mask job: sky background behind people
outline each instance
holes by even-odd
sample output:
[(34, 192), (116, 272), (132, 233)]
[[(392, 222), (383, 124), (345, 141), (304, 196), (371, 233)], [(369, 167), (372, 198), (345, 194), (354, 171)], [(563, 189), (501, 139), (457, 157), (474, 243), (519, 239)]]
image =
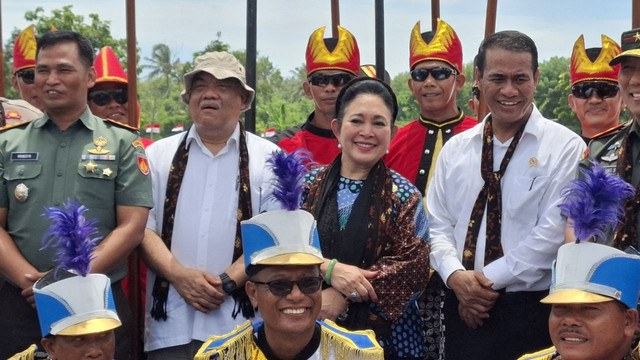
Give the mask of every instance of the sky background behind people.
[[(580, 34), (584, 34), (586, 48), (600, 46), (600, 34), (604, 33), (619, 42), (621, 33), (631, 28), (631, 0), (612, 0), (604, 8), (600, 0), (572, 0), (568, 1), (546, 0), (503, 0), (498, 2), (496, 30), (516, 29), (529, 35), (538, 45), (540, 62), (554, 56), (570, 57), (573, 44)], [(221, 32), (221, 41), (229, 44), (232, 51), (246, 48), (246, 2), (234, 0), (183, 0), (176, 2), (165, 0), (137, 0), (136, 5), (137, 38), (142, 58), (150, 56), (154, 44), (166, 43), (181, 61), (190, 61), (194, 51), (200, 51)], [(257, 48), (260, 55), (267, 56), (284, 75), (305, 62), (304, 54), (308, 38), (312, 31), (322, 26), (327, 26), (325, 37), (331, 36), (331, 2), (327, 0), (269, 0), (258, 2)], [(385, 4), (385, 30), (386, 66), (391, 77), (408, 70), (409, 52), (408, 48), (410, 32), (417, 20), (421, 20), (421, 32), (431, 29), (431, 0), (387, 0)], [(126, 23), (125, 0), (104, 0), (100, 2), (73, 0), (47, 0), (37, 3), (13, 0), (2, 2), (2, 20), (3, 45), (14, 28), (24, 29), (29, 24), (24, 18), (24, 13), (40, 6), (47, 12), (73, 4), (72, 12), (87, 17), (89, 13), (98, 13), (101, 19), (111, 21), (111, 33), (115, 39), (126, 38)], [(486, 1), (456, 0), (443, 0), (440, 5), (440, 14), (456, 31), (462, 42), (465, 64), (472, 61), (484, 33)], [(359, 44), (362, 64), (375, 63), (375, 37), (374, 0), (340, 0), (340, 24), (353, 33)]]

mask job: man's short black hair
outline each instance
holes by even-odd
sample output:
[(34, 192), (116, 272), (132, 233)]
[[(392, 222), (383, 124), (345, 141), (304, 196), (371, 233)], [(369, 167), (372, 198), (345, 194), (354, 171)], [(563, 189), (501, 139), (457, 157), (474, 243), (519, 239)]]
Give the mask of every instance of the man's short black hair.
[(483, 74), (486, 63), (486, 53), (488, 49), (495, 48), (503, 49), (508, 51), (517, 52), (526, 52), (531, 54), (532, 62), (532, 70), (534, 74), (538, 69), (538, 55), (537, 48), (533, 40), (525, 34), (517, 31), (509, 30), (495, 33), (484, 39), (480, 45), (477, 57), (477, 64), (480, 74)]
[(53, 31), (43, 35), (37, 41), (36, 60), (40, 51), (42, 50), (60, 43), (69, 42), (77, 43), (79, 59), (89, 68), (93, 66), (94, 56), (94, 50), (91, 41), (79, 33), (71, 31)]

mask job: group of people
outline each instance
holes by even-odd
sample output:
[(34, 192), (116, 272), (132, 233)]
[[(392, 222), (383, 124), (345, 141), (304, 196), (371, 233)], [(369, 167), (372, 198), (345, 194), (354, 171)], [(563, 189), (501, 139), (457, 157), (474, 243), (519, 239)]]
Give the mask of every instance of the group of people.
[[(6, 358), (36, 343), (20, 356), (32, 356), (42, 348), (54, 359), (75, 359), (70, 355), (125, 359), (130, 358), (131, 317), (122, 284), (129, 252), (138, 249), (148, 269), (144, 341), (148, 359), (514, 359), (524, 354), (526, 359), (617, 359), (640, 355), (633, 347), (638, 320), (639, 256), (626, 254), (639, 246), (638, 193), (623, 201), (624, 216), (606, 225), (596, 244), (575, 236), (560, 208), (567, 187), (579, 174), (601, 163), (609, 177), (616, 175), (637, 188), (640, 105), (640, 29), (623, 33), (621, 47), (604, 35), (602, 48), (586, 49), (580, 36), (572, 53), (570, 105), (582, 123), (582, 137), (541, 115), (533, 101), (539, 76), (537, 48), (532, 39), (519, 31), (500, 31), (483, 40), (476, 55), (473, 98), (485, 101), (490, 114), (480, 122), (464, 114), (455, 104), (466, 79), (462, 71), (462, 46), (453, 28), (439, 18), (436, 30), (422, 33), (418, 22), (410, 33), (408, 85), (420, 106), (420, 118), (399, 129), (395, 123), (399, 109), (395, 94), (386, 82), (361, 75), (358, 42), (348, 30), (338, 26), (338, 38), (324, 38), (324, 27), (313, 32), (308, 41), (304, 92), (316, 106), (305, 122), (267, 140), (244, 130), (240, 117), (251, 107), (256, 93), (246, 82), (244, 66), (228, 52), (208, 52), (196, 58), (193, 70), (185, 75), (182, 96), (194, 125), (187, 131), (150, 144), (138, 136), (128, 116), (127, 77), (108, 46), (95, 59), (90, 41), (73, 31), (52, 31), (35, 40), (32, 26), (19, 35), (14, 52), (14, 85), (24, 99), (43, 112), (36, 119), (20, 118), (0, 129), (0, 328), (12, 330), (0, 338), (0, 358)], [(69, 198), (87, 207), (85, 219), (96, 219), (96, 245), (89, 270), (104, 277), (73, 273), (57, 278), (55, 253), (40, 243), (51, 225), (42, 208), (63, 207)], [(617, 126), (625, 105), (634, 119)], [(90, 295), (105, 302), (77, 300)]]

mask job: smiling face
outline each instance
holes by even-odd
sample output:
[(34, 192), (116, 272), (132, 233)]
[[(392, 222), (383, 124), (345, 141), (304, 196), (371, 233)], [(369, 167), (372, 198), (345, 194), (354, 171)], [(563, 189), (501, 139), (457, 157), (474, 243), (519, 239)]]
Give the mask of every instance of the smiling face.
[(87, 108), (87, 90), (93, 86), (96, 77), (94, 67), (88, 67), (81, 61), (78, 51), (78, 44), (69, 41), (55, 44), (42, 49), (38, 52), (35, 79), (35, 84), (45, 111), (51, 114), (80, 114)]
[(515, 52), (496, 47), (487, 49), (484, 70), (482, 74), (476, 67), (476, 77), (479, 83), (479, 88), (485, 99), (492, 116), (494, 131), (497, 136), (502, 131), (509, 133), (514, 133), (528, 120), (533, 108), (533, 100), (539, 76), (539, 71), (533, 72), (532, 57), (529, 52)]
[(42, 339), (42, 344), (48, 354), (52, 360), (109, 360), (113, 359), (115, 351), (115, 339), (114, 330), (93, 334), (73, 336), (65, 336), (59, 335), (52, 337)]
[(621, 66), (618, 80), (619, 82), (622, 99), (637, 121), (640, 119), (640, 58), (636, 57), (627, 56), (622, 58)]
[(549, 332), (554, 345), (564, 360), (593, 360), (620, 359), (624, 357), (630, 349), (639, 315), (636, 310), (627, 308), (617, 301), (609, 301), (600, 303), (566, 304), (553, 304), (549, 319)]
[[(291, 339), (312, 335), (315, 327), (315, 321), (318, 317), (322, 304), (322, 293), (320, 288), (316, 292), (309, 294), (302, 293), (296, 284), (290, 293), (283, 297), (273, 295), (267, 285), (256, 284), (249, 281), (245, 287), (253, 306), (258, 307), (263, 318), (267, 339), (274, 338), (282, 340)], [(268, 266), (255, 275), (252, 280), (266, 282), (283, 279), (293, 281), (297, 281), (305, 277), (320, 277), (319, 266), (315, 265), (297, 266)]]
[(581, 124), (583, 137), (591, 137), (616, 125), (617, 125), (620, 113), (625, 108), (619, 91), (614, 97), (600, 98), (595, 92), (587, 99), (582, 99), (572, 94), (569, 95), (569, 105), (578, 118)]
[(191, 88), (189, 90), (189, 111), (192, 119), (200, 135), (219, 133), (231, 134), (238, 122), (247, 98), (247, 93), (237, 79), (229, 78), (220, 80), (205, 72), (200, 72), (194, 76)]
[[(457, 93), (461, 91), (465, 81), (465, 76), (461, 74), (452, 75), (445, 79), (441, 80), (436, 80), (431, 74), (423, 81), (417, 81), (410, 78), (408, 81), (408, 85), (413, 95), (419, 103), (422, 116), (436, 121), (448, 119), (458, 114), (458, 110), (456, 102), (457, 97)], [(444, 68), (453, 68), (447, 63), (442, 61), (432, 60), (428, 60), (417, 64), (413, 69), (430, 69), (443, 67)]]
[(397, 128), (392, 122), (392, 112), (384, 101), (377, 95), (364, 93), (356, 96), (344, 109), (342, 120), (333, 120), (332, 129), (342, 147), (342, 160), (341, 174), (346, 177), (354, 179), (360, 179), (368, 174), (369, 170), (384, 156), (395, 133)]
[[(92, 113), (97, 116), (105, 119), (107, 118), (118, 121), (118, 122), (129, 125), (128, 118), (128, 103), (120, 104), (112, 97), (106, 105), (99, 105), (90, 99), (88, 103)], [(110, 93), (118, 89), (126, 89), (127, 85), (121, 83), (107, 82), (96, 84), (89, 92), (90, 97), (92, 92), (101, 91), (106, 91)]]

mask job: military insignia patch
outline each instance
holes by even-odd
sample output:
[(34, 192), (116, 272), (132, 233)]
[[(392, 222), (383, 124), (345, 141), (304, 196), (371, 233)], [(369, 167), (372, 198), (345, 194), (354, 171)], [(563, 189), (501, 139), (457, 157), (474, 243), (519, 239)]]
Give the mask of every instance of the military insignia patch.
[(589, 155), (589, 148), (586, 148), (581, 157), (581, 161), (582, 160), (586, 159)]
[(602, 158), (600, 159), (606, 162), (612, 162), (617, 160), (618, 158), (618, 156), (615, 152), (605, 156), (600, 157)]
[(110, 150), (104, 149), (102, 148), (107, 145), (107, 139), (101, 136), (101, 137), (96, 138), (93, 143), (96, 147), (95, 149), (91, 149), (87, 151), (91, 154), (93, 154), (102, 155), (107, 154), (111, 151)]
[(148, 161), (145, 155), (143, 154), (136, 154), (137, 156), (139, 170), (145, 175), (148, 175), (150, 170), (149, 167)]
[(22, 119), (22, 117), (18, 111), (14, 110), (10, 110), (5, 114), (5, 118), (8, 119), (18, 120)]
[(144, 148), (144, 146), (141, 140), (138, 139), (132, 142), (132, 146), (135, 148), (137, 147)]

